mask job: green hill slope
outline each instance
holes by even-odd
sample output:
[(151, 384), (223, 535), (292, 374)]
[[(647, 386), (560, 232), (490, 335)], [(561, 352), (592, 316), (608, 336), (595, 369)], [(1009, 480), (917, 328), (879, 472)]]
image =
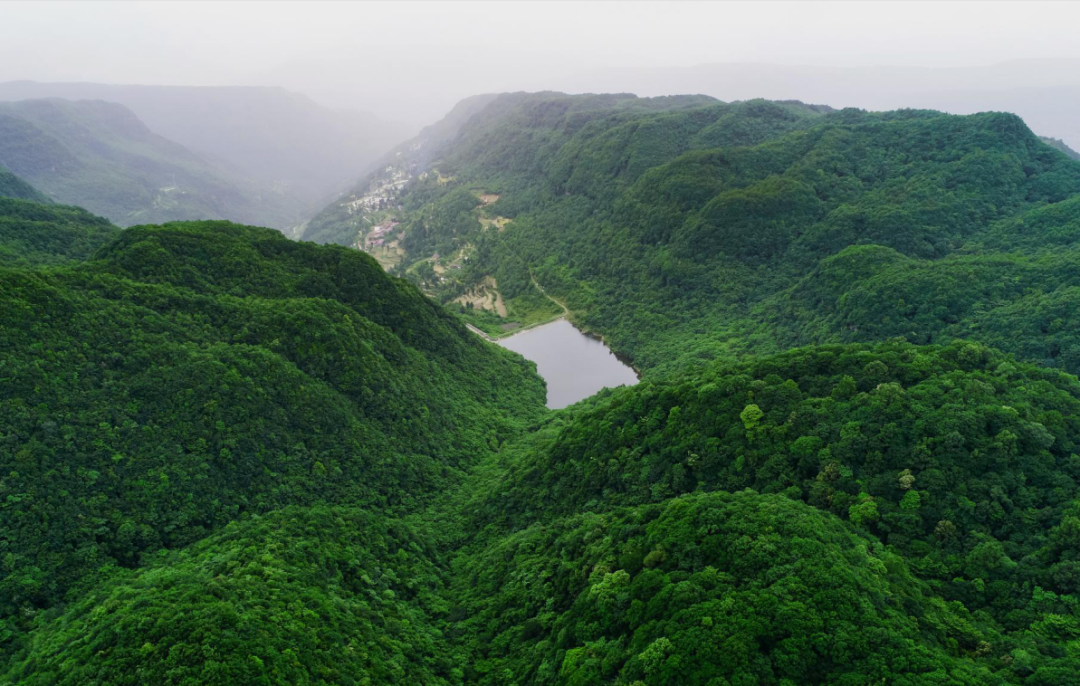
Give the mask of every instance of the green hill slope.
[(49, 199), (24, 181), (5, 169), (0, 168), (0, 198), (11, 198), (42, 203), (48, 203)]
[(0, 346), (5, 350), (0, 459), (6, 504), (0, 511), (7, 568), (0, 582), (0, 611), (10, 632), (25, 630), (35, 611), (54, 606), (112, 567), (138, 567), (146, 555), (191, 544), (240, 517), (289, 505), (328, 502), (393, 509), (414, 506), (460, 479), (463, 471), (543, 411), (544, 387), (526, 362), (477, 338), (407, 283), (387, 277), (373, 260), (355, 251), (290, 242), (275, 231), (218, 223), (181, 224), (125, 230), (90, 261), (64, 269), (45, 271), (0, 270)]
[[(0, 684), (478, 684), (557, 685), (1072, 685), (1080, 672), (1080, 397), (1077, 307), (1080, 165), (1042, 142), (1010, 114), (958, 117), (919, 111), (874, 114), (779, 102), (722, 103), (699, 97), (568, 96), (546, 93), (477, 98), (416, 141), (307, 227), (322, 240), (364, 244), (381, 262), (346, 246), (291, 242), (274, 231), (214, 221), (114, 229), (100, 222), (102, 244), (69, 249), (9, 241), (22, 266), (0, 272)], [(567, 302), (575, 321), (600, 332), (647, 369), (643, 381), (550, 413), (532, 365), (473, 334), (422, 291), (448, 302), (482, 286), (503, 293), (514, 317), (540, 313), (538, 287)], [(6, 200), (0, 210), (61, 236), (69, 224), (89, 235), (95, 219), (72, 208)], [(481, 326), (497, 320), (465, 310)]]
[(554, 415), (546, 427), (498, 454), (489, 454), (472, 476), (420, 513), (400, 520), (372, 509), (293, 506), (228, 524), (182, 550), (145, 555), (135, 569), (105, 568), (61, 606), (31, 613), (25, 639), (15, 641), (7, 682), (133, 684), (162, 678), (203, 683), (392, 683), (404, 680), (436, 684), (756, 683), (857, 684), (872, 680), (898, 684), (1068, 684), (1077, 669), (1071, 645), (1080, 621), (1075, 598), (1076, 460), (1080, 387), (1075, 377), (1012, 361), (974, 343), (938, 348), (896, 344), (876, 347), (832, 346), (798, 351), (667, 383), (646, 382)]
[(868, 536), (851, 531), (839, 520), (782, 497), (742, 493), (698, 496), (601, 516), (581, 515), (524, 531), (458, 563), (471, 571), (449, 587), (438, 548), (408, 525), (350, 509), (289, 509), (227, 529), (180, 554), (161, 555), (145, 570), (118, 573), (59, 614), (38, 620), (39, 630), (7, 678), (21, 684), (137, 684), (159, 679), (205, 684), (248, 683), (426, 683), (701, 684), (753, 678), (757, 683), (862, 683), (866, 676), (896, 684), (990, 684), (1007, 682), (964, 654), (987, 639), (963, 610), (932, 598), (898, 558)]
[(180, 553), (156, 555), (144, 569), (117, 571), (59, 614), (38, 619), (39, 631), (7, 677), (11, 684), (142, 684), (149, 682), (215, 684), (263, 683), (284, 684), (447, 683), (454, 655), (433, 619), (442, 604), (440, 571), (430, 558), (432, 543), (400, 523), (356, 509), (291, 508), (236, 524)]
[(902, 561), (870, 537), (852, 531), (837, 519), (780, 496), (746, 493), (691, 496), (603, 515), (580, 515), (532, 527), (492, 546), (461, 565), (470, 570), (459, 590), (472, 617), (461, 623), (474, 655), (468, 683), (651, 684), (919, 684), (999, 684), (1007, 682), (964, 654), (987, 639), (964, 610), (926, 596), (927, 588), (912, 578)]
[(79, 208), (0, 198), (0, 266), (46, 266), (87, 259), (99, 248), (117, 236), (119, 229), (104, 219), (93, 215)]
[[(656, 104), (613, 96), (502, 95), (470, 118), (423, 172), (416, 173), (390, 207), (377, 216), (397, 221), (393, 233), (360, 239), (366, 249), (446, 303), (498, 289), (509, 309), (507, 320), (528, 321), (547, 306), (536, 285), (567, 303), (577, 324), (598, 332), (642, 369), (678, 369), (704, 360), (771, 352), (807, 343), (880, 340), (898, 335), (922, 344), (964, 337), (985, 340), (1044, 364), (1078, 372), (1067, 272), (1075, 251), (1072, 214), (1062, 202), (1080, 191), (1080, 165), (1041, 142), (1015, 116), (992, 113), (960, 117), (919, 110), (880, 114), (765, 101), (729, 104), (688, 100)], [(489, 314), (474, 321), (496, 333)], [(1025, 230), (1028, 221), (1044, 231)]]
[(137, 117), (120, 105), (98, 101), (67, 101), (55, 99), (0, 103), (0, 163), (59, 203), (82, 206), (123, 226), (183, 219), (230, 219), (285, 228), (292, 222), (300, 205), (263, 185), (253, 184), (231, 169), (210, 163), (184, 147), (151, 132)]
[[(785, 619), (761, 617), (777, 605), (759, 598), (747, 620), (725, 608), (723, 627), (744, 622), (780, 631), (780, 637), (752, 639), (754, 628), (736, 633), (756, 646), (742, 659), (724, 650), (726, 638), (712, 635), (700, 615), (718, 586), (695, 587), (694, 576), (710, 566), (720, 575), (742, 563), (765, 579), (815, 580), (818, 572), (773, 570), (787, 556), (813, 566), (810, 548), (794, 553), (812, 531), (857, 531), (888, 547), (870, 555), (892, 571), (875, 578), (897, 584), (879, 610), (893, 601), (960, 615), (919, 620), (918, 626), (947, 632), (920, 639), (965, 659), (966, 676), (905, 676), (904, 667), (885, 666), (902, 651), (882, 635), (874, 662), (891, 683), (1051, 683), (1076, 670), (1073, 653), (1059, 649), (1080, 625), (1075, 576), (1075, 507), (1080, 468), (1074, 455), (1080, 434), (1080, 385), (1073, 376), (1016, 362), (975, 343), (957, 343), (945, 348), (897, 343), (880, 346), (819, 346), (714, 368), (697, 375), (619, 389), (562, 414), (482, 471), (460, 500), (463, 530), (483, 532), (457, 568), (475, 613), (468, 621), (475, 649), (530, 683), (581, 647), (573, 666), (586, 670), (582, 683), (674, 679), (682, 683), (707, 683), (711, 677), (755, 674), (760, 683), (785, 683), (768, 652), (812, 629), (779, 630)], [(849, 538), (831, 553), (822, 553), (822, 578), (848, 578), (831, 606), (838, 611), (860, 595), (849, 555), (868, 546)], [(793, 662), (792, 683), (845, 683), (823, 647)], [(721, 492), (720, 503), (748, 489), (783, 497), (741, 495), (748, 508), (792, 508), (732, 524), (704, 494)], [(638, 653), (663, 636), (669, 639), (662, 656), (676, 658), (663, 679), (636, 663)], [(822, 591), (803, 588), (792, 593), (808, 621)], [(909, 636), (901, 621), (862, 616), (862, 624)], [(928, 671), (952, 669), (949, 657), (925, 657)], [(717, 553), (702, 556), (699, 545), (719, 534)], [(642, 579), (649, 595), (640, 596), (633, 587), (655, 567), (664, 573)], [(732, 580), (731, 594), (757, 585)], [(665, 511), (677, 512), (675, 523), (661, 524)], [(873, 673), (876, 668), (846, 663), (857, 672)], [(786, 518), (806, 531), (784, 530)], [(685, 512), (701, 510), (688, 522), (679, 521)], [(648, 600), (667, 583), (667, 596)], [(977, 664), (997, 674), (977, 676)], [(560, 672), (556, 683), (573, 683)]]

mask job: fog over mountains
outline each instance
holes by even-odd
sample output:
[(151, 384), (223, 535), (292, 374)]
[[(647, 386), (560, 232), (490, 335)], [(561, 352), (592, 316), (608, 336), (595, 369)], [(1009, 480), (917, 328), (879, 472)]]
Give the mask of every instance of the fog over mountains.
[(968, 67), (874, 66), (826, 66), (773, 64), (762, 62), (704, 63), (687, 66), (584, 67), (565, 56), (500, 50), (500, 61), (512, 64), (515, 69), (492, 71), (489, 50), (460, 48), (447, 50), (446, 60), (433, 61), (407, 55), (382, 63), (376, 72), (365, 75), (362, 88), (349, 88), (349, 75), (362, 65), (380, 61), (377, 51), (360, 49), (336, 52), (323, 58), (287, 63), (251, 76), (260, 82), (278, 83), (313, 96), (322, 102), (368, 110), (388, 119), (410, 123), (414, 127), (434, 122), (464, 97), (485, 92), (553, 90), (570, 93), (632, 93), (642, 96), (705, 94), (727, 102), (760, 98), (777, 100), (796, 99), (807, 102), (880, 111), (904, 108), (936, 109), (961, 115), (985, 111), (1006, 111), (1018, 114), (1038, 133), (1062, 139), (1075, 147), (1080, 145), (1080, 120), (1071, 114), (1080, 106), (1080, 59), (1026, 59)]
[(710, 64), (684, 68), (624, 69), (599, 70), (576, 77), (572, 90), (625, 91), (647, 96), (681, 93), (702, 93), (727, 101), (757, 98), (787, 99), (880, 111), (907, 108), (935, 109), (955, 114), (969, 114), (984, 111), (1006, 111), (1020, 115), (1032, 129), (1041, 134), (1061, 138), (1073, 146), (1080, 145), (1080, 120), (1074, 115), (1080, 105), (1080, 59), (1055, 60), (1042, 59), (1013, 61), (977, 67), (934, 68), (902, 66), (852, 67), (794, 66), (763, 64)]
[(372, 160), (403, 139), (408, 130), (366, 112), (330, 110), (303, 95), (276, 87), (188, 87), (18, 81), (0, 84), (0, 102), (52, 97), (70, 100), (101, 100), (120, 104), (132, 111), (152, 131), (253, 179), (274, 185), (275, 189), (303, 203), (317, 203), (357, 177)]
[(0, 686), (1080, 686), (1080, 121), (1080, 2), (714, 2), (53, 2), (0, 2)]
[[(364, 49), (336, 54), (335, 59), (282, 65), (260, 76), (291, 86), (165, 86), (15, 81), (0, 83), (0, 102), (52, 99), (107, 102), (119, 106), (158, 140), (134, 163), (130, 140), (123, 159), (85, 161), (56, 172), (51, 162), (60, 148), (37, 139), (38, 152), (53, 149), (41, 158), (26, 152), (27, 140), (5, 140), (1, 162), (58, 201), (83, 205), (122, 224), (203, 217), (232, 219), (300, 231), (333, 197), (355, 185), (389, 152), (424, 126), (438, 121), (458, 103), (476, 93), (554, 88), (569, 93), (633, 93), (643, 97), (701, 93), (729, 103), (764, 98), (870, 110), (931, 109), (959, 115), (998, 110), (1018, 114), (1034, 132), (1080, 149), (1080, 60), (1019, 60), (978, 67), (854, 66), (791, 66), (761, 63), (703, 64), (689, 67), (595, 68), (575, 71), (566, 63), (545, 64), (540, 54), (512, 53), (506, 57), (522, 66), (514, 77), (482, 69), (483, 51), (450, 50), (446, 60), (423, 63), (419, 57), (382, 60), (377, 70), (357, 70), (356, 65), (379, 61)], [(76, 147), (93, 135), (84, 131), (67, 143)], [(109, 142), (79, 152), (96, 157)], [(176, 156), (164, 153), (169, 144), (178, 146)], [(19, 106), (24, 113), (44, 110)]]

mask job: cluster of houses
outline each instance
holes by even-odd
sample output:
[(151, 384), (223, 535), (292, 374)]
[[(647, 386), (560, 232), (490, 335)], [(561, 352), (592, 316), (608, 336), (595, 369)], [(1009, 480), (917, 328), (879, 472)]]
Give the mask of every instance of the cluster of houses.
[(345, 204), (351, 215), (362, 210), (371, 211), (385, 209), (389, 206), (400, 190), (411, 179), (411, 174), (404, 170), (388, 166), (384, 171), (385, 176), (381, 179), (372, 183), (368, 191), (360, 197)]
[(392, 219), (388, 219), (375, 227), (367, 236), (365, 240), (366, 245), (370, 247), (379, 247), (383, 246), (388, 238), (388, 234), (398, 226), (399, 222)]

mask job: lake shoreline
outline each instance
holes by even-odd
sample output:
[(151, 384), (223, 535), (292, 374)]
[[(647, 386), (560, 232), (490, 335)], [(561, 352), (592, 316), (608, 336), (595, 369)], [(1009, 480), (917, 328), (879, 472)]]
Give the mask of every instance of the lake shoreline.
[(548, 325), (563, 319), (569, 320), (567, 315), (563, 313), (548, 319), (541, 320), (503, 333), (499, 335), (493, 335), (483, 331), (477, 327), (471, 324), (466, 325), (473, 331), (479, 334), (491, 342), (497, 342), (509, 339), (517, 335), (531, 330), (540, 327)]
[(611, 350), (601, 336), (579, 328), (565, 315), (517, 332), (512, 335), (493, 340), (474, 327), (469, 327), (492, 343), (516, 352), (537, 365), (537, 372), (548, 385), (548, 408), (559, 409), (589, 397), (603, 389), (636, 384), (641, 381), (641, 373), (622, 356)]
[(567, 320), (578, 332), (603, 344), (611, 354), (615, 356), (621, 363), (633, 370), (639, 381), (643, 378), (642, 372), (634, 364), (632, 359), (628, 356), (612, 349), (603, 335), (583, 328), (574, 323), (565, 313), (550, 319), (533, 323), (498, 336), (493, 336), (470, 323), (465, 323), (468, 329), (488, 341), (497, 345), (518, 335), (540, 327), (546, 326), (561, 320)]

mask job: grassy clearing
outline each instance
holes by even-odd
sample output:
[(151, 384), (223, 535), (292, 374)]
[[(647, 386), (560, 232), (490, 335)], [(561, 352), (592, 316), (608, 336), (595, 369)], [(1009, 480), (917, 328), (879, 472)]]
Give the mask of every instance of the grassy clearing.
[(506, 301), (506, 316), (501, 316), (489, 309), (483, 309), (475, 305), (470, 309), (462, 303), (460, 298), (455, 301), (458, 307), (449, 306), (466, 321), (494, 339), (505, 337), (527, 329), (545, 324), (565, 316), (564, 311), (558, 305), (542, 295), (537, 293), (517, 297)]
[(496, 216), (493, 218), (482, 217), (478, 220), (485, 231), (494, 226), (499, 232), (503, 231), (511, 220), (509, 218), (501, 216)]
[(396, 266), (401, 262), (406, 252), (398, 246), (378, 246), (368, 250), (369, 254), (377, 260), (384, 270), (388, 271)]

